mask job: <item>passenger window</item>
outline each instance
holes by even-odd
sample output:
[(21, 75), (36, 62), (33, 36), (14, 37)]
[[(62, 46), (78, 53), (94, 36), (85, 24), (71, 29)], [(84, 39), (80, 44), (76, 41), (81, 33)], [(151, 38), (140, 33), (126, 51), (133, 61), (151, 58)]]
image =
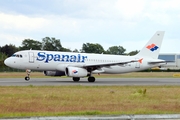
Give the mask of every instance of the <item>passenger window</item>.
[(22, 55), (20, 55), (20, 58), (22, 58)]

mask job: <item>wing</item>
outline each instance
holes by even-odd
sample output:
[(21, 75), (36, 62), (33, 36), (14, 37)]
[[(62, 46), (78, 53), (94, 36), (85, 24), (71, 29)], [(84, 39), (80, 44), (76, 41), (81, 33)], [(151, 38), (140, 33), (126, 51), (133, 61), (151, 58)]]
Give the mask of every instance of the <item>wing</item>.
[(89, 64), (85, 64), (82, 66), (81, 67), (88, 69), (86, 70), (90, 69), (92, 72), (92, 70), (96, 70), (103, 67), (109, 67), (114, 65), (118, 65), (122, 66), (120, 65), (124, 66), (122, 65), (134, 62), (138, 62), (138, 60), (129, 60), (131, 61), (117, 62), (103, 63)]
[(119, 62), (115, 62), (111, 63), (113, 62), (107, 63), (103, 63), (91, 64), (87, 64), (83, 66), (85, 67), (106, 67), (116, 65), (122, 65), (134, 62), (138, 62), (138, 60), (130, 60), (132, 61)]

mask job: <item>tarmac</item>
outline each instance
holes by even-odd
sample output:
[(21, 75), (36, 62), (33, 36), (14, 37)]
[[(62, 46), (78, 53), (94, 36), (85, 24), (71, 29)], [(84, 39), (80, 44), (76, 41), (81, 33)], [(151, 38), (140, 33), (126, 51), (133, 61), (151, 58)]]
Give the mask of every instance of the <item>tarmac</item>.
[(32, 78), (28, 81), (25, 81), (24, 78), (0, 78), (0, 86), (27, 86), (31, 85), (38, 86), (60, 86), (77, 85), (94, 86), (115, 86), (113, 85), (120, 86), (124, 86), (128, 85), (131, 86), (135, 85), (140, 86), (146, 85), (144, 86), (155, 85), (180, 85), (180, 78), (96, 78), (96, 81), (92, 83), (87, 81), (87, 78), (80, 78), (82, 79), (78, 82), (75, 82), (70, 78), (50, 77), (52, 78)]

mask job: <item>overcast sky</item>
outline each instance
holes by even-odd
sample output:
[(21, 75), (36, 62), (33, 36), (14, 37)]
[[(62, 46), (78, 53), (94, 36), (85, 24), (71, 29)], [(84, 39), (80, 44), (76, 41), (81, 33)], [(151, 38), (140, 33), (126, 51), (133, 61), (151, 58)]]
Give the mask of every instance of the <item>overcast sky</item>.
[(144, 45), (152, 36), (157, 30), (165, 31), (164, 39), (161, 50), (161, 53), (180, 53), (180, 0), (0, 0), (0, 46), (4, 46), (6, 44), (12, 44), (16, 46), (21, 46), (22, 41), (25, 39), (32, 39), (41, 41), (46, 36), (50, 37), (54, 37), (61, 40), (62, 46), (73, 50), (77, 48), (78, 50), (82, 48), (82, 44), (87, 42), (92, 43), (98, 43), (102, 45), (106, 51), (110, 46), (122, 46), (126, 49), (126, 53), (135, 50), (140, 50)]

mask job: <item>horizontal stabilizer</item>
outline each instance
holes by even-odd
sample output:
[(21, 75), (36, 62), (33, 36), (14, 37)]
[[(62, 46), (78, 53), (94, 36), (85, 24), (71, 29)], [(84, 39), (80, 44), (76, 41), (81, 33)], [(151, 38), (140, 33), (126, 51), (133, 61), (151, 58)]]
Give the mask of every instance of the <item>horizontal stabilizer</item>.
[(166, 61), (162, 60), (164, 61), (158, 61), (148, 62), (148, 64), (155, 64), (166, 63), (170, 63), (175, 61)]

